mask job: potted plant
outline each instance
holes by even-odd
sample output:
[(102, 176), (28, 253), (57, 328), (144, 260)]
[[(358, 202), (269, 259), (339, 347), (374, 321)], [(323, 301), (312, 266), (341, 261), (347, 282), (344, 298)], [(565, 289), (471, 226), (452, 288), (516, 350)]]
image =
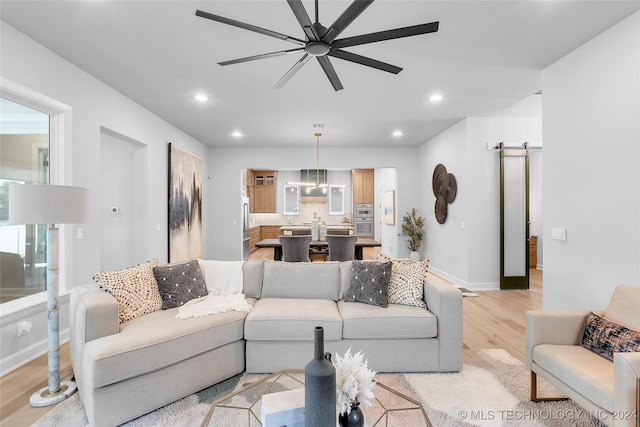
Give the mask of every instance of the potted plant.
[(418, 252), (422, 239), (424, 231), (424, 218), (418, 216), (416, 208), (412, 208), (411, 213), (407, 213), (403, 218), (402, 227), (402, 233), (407, 239), (409, 248), (411, 252), (410, 259), (414, 261), (419, 261), (420, 257)]
[(375, 372), (368, 368), (368, 361), (364, 360), (364, 356), (360, 351), (352, 356), (350, 347), (342, 358), (336, 354), (333, 363), (336, 369), (336, 388), (337, 410), (339, 414), (339, 425), (351, 427), (364, 427), (364, 416), (359, 406), (360, 404), (369, 407), (374, 396), (373, 390), (375, 386), (374, 380)]

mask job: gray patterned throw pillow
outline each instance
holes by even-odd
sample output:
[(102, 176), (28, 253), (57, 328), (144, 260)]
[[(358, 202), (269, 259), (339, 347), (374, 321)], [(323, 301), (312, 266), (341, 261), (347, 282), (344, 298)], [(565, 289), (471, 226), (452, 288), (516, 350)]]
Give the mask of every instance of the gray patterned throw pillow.
[(364, 261), (353, 261), (352, 266), (352, 273), (349, 286), (345, 292), (343, 298), (345, 302), (359, 302), (382, 307), (388, 307), (388, 295), (389, 281), (391, 274), (392, 262)]
[(165, 310), (181, 306), (192, 299), (198, 298), (207, 295), (208, 293), (200, 268), (198, 261), (194, 259), (186, 262), (165, 265), (153, 268), (153, 273), (157, 283), (162, 301), (162, 309)]
[(609, 360), (613, 361), (613, 353), (618, 352), (636, 352), (640, 351), (640, 332), (632, 330), (628, 328), (608, 320), (592, 312), (590, 312), (587, 318), (582, 341), (582, 346), (595, 353)]

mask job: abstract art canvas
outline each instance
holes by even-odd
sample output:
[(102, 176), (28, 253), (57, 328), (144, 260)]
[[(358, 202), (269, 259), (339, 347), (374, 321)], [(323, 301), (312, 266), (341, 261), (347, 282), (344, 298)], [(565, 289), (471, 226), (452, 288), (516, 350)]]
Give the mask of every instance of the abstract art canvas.
[(169, 262), (175, 262), (202, 257), (202, 189), (200, 167), (200, 158), (169, 143), (169, 192), (168, 196)]

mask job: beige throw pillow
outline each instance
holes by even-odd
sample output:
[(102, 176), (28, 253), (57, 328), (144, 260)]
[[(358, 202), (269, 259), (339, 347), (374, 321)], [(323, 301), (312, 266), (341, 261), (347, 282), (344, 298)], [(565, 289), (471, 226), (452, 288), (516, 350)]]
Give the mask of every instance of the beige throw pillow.
[(424, 280), (428, 265), (428, 260), (425, 259), (419, 262), (409, 263), (394, 261), (393, 262), (389, 286), (389, 303), (421, 307), (426, 309), (426, 304), (424, 301)]
[(94, 278), (103, 288), (114, 296), (118, 303), (118, 311), (120, 323), (130, 320), (135, 318), (161, 309), (162, 305), (162, 301), (157, 283), (154, 277), (153, 270), (158, 264), (158, 259), (153, 259), (147, 263), (126, 269), (107, 272), (99, 272), (94, 274)]

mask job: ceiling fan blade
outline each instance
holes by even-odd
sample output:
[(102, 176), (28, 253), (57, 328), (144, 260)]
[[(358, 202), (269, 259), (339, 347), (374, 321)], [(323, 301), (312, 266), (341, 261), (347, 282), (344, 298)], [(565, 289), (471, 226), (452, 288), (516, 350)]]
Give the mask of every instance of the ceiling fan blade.
[(377, 42), (387, 40), (412, 36), (430, 33), (438, 31), (439, 23), (438, 21), (429, 23), (383, 31), (336, 40), (332, 43), (331, 47), (336, 49)]
[(311, 59), (311, 55), (305, 53), (287, 73), (278, 81), (274, 87), (274, 89), (278, 89), (284, 86), (295, 74)]
[(291, 42), (300, 45), (305, 45), (305, 41), (290, 36), (242, 22), (205, 12), (200, 10), (196, 10), (196, 16), (202, 17), (208, 19), (218, 22), (255, 32), (282, 40)]
[(236, 64), (246, 62), (263, 59), (285, 55), (286, 55), (302, 51), (305, 48), (297, 48), (295, 49), (285, 50), (262, 54), (245, 57), (221, 62), (218, 63), (219, 65), (224, 66)]
[(322, 36), (322, 41), (329, 44), (333, 42), (339, 34), (343, 32), (345, 28), (353, 22), (374, 0), (355, 0), (336, 20), (327, 30)]
[(342, 85), (333, 66), (330, 61), (326, 56), (318, 56), (316, 57), (322, 68), (325, 73), (330, 81), (335, 91), (338, 91), (343, 89)]
[(330, 56), (367, 66), (384, 71), (395, 74), (397, 74), (404, 69), (387, 63), (386, 63), (370, 58), (359, 55), (349, 52), (341, 50), (336, 49), (332, 49), (328, 54)]
[(304, 7), (301, 0), (287, 0), (289, 5), (297, 19), (300, 25), (310, 41), (319, 41), (319, 35), (315, 32), (314, 28), (305, 8)]

